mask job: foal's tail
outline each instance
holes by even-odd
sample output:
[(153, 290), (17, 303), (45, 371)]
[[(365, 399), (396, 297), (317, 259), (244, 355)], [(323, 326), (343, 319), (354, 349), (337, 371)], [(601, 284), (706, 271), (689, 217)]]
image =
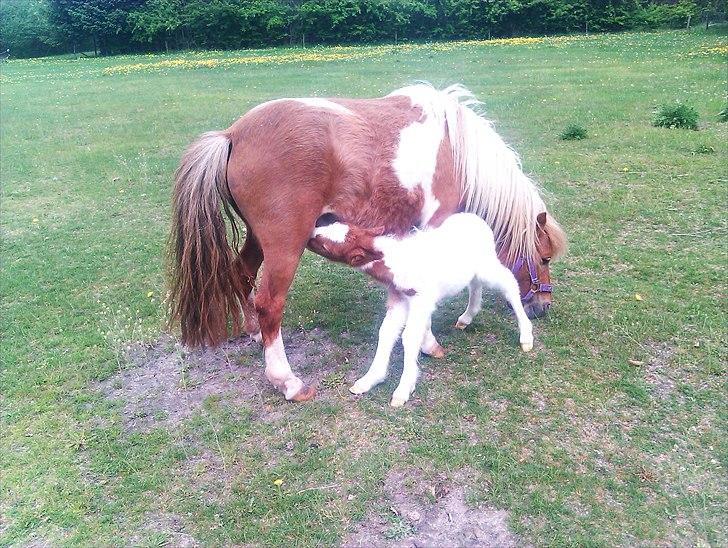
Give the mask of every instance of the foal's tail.
[[(182, 343), (192, 346), (217, 345), (228, 336), (227, 321), (231, 317), (233, 334), (239, 333), (241, 321), (241, 303), (244, 299), (242, 274), (237, 252), (240, 234), (237, 219), (231, 210), (232, 198), (228, 187), (226, 172), (231, 143), (223, 132), (209, 132), (202, 135), (186, 149), (175, 175), (172, 218), (169, 245), (170, 323), (180, 323)], [(228, 239), (223, 210), (231, 225), (233, 240), (231, 245)]]

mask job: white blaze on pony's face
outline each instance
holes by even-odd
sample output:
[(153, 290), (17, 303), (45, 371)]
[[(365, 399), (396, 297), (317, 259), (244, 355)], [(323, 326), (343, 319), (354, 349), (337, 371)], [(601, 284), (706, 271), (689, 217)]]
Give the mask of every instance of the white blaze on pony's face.
[(444, 136), (444, 109), (440, 95), (433, 89), (420, 86), (412, 86), (395, 91), (391, 95), (403, 95), (409, 97), (413, 105), (422, 109), (421, 119), (402, 129), (393, 164), (394, 171), (401, 185), (408, 190), (414, 190), (418, 185), (422, 188), (424, 200), (420, 222), (420, 226), (425, 226), (441, 205), (433, 193), (432, 185), (437, 163), (438, 151)]

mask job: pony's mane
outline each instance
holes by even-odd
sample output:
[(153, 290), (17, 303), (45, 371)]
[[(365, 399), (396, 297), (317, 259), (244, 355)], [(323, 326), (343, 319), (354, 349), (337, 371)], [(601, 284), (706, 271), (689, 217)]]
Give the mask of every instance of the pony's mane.
[[(481, 103), (463, 85), (452, 85), (439, 92), (424, 82), (417, 85), (429, 88), (433, 100), (437, 100), (444, 112), (450, 142), (452, 147), (456, 174), (461, 183), (463, 203), (466, 211), (477, 214), (487, 222), (493, 231), (498, 249), (506, 251), (506, 258), (513, 261), (520, 256), (536, 256), (535, 225), (537, 214), (546, 210), (538, 185), (522, 171), (519, 157), (494, 130), (491, 122), (481, 115)], [(563, 249), (565, 240), (563, 232), (556, 223), (554, 242), (559, 241)]]

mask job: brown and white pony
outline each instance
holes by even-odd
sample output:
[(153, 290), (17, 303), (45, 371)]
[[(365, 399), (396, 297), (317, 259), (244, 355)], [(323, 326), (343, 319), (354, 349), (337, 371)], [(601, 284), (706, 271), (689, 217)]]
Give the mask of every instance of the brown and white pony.
[[(439, 91), (424, 83), (400, 89), (385, 97), (372, 99), (279, 99), (256, 106), (226, 130), (204, 133), (185, 151), (175, 177), (170, 250), (171, 320), (180, 322), (182, 342), (190, 346), (213, 345), (240, 331), (242, 307), (246, 332), (262, 339), (267, 379), (290, 400), (310, 399), (315, 392), (292, 373), (279, 332), (286, 296), (318, 216), (329, 211), (343, 221), (363, 227), (382, 227), (385, 233), (402, 234), (412, 227), (436, 226), (457, 211), (473, 212), (484, 218), (494, 232), (501, 261), (513, 269), (529, 316), (542, 315), (550, 305), (549, 261), (565, 249), (565, 235), (546, 209), (536, 185), (522, 172), (518, 157), (493, 130), (491, 123), (472, 109), (476, 102), (468, 91), (459, 85)], [(245, 243), (240, 250), (240, 221), (245, 225)], [(258, 288), (254, 291), (259, 268), (266, 259)], [(232, 243), (228, 238), (225, 216), (231, 227)]]

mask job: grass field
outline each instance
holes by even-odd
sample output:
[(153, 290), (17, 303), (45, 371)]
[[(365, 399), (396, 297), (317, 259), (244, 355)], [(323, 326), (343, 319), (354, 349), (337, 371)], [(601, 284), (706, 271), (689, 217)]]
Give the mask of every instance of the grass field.
[[(2, 214), (2, 449), (0, 545), (351, 545), (402, 544), (450, 531), (452, 542), (549, 545), (728, 545), (728, 452), (726, 370), (726, 230), (728, 126), (716, 116), (726, 105), (726, 27), (716, 31), (672, 32), (421, 46), (193, 53), (182, 55), (12, 61), (0, 67)], [(378, 96), (419, 78), (439, 86), (461, 81), (481, 98), (502, 135), (521, 153), (526, 170), (544, 184), (550, 209), (570, 235), (570, 253), (553, 267), (555, 304), (549, 317), (535, 323), (536, 351), (529, 356), (518, 352), (515, 324), (501, 303), (492, 300), (466, 333), (450, 327), (465, 304), (462, 297), (440, 308), (433, 329), (449, 352), (442, 361), (424, 358), (416, 398), (400, 411), (387, 408), (394, 380), (361, 399), (350, 396), (346, 388), (373, 356), (376, 329), (383, 314), (382, 292), (358, 274), (306, 253), (283, 320), (293, 369), (320, 386), (315, 402), (289, 405), (264, 381), (261, 350), (244, 339), (214, 351), (186, 353), (164, 329), (162, 255), (168, 220), (171, 178), (182, 150), (199, 132), (224, 127), (258, 102), (284, 96)], [(699, 132), (651, 127), (654, 108), (678, 100), (694, 105), (701, 115)], [(557, 137), (569, 122), (587, 127), (588, 139), (564, 142)]]

